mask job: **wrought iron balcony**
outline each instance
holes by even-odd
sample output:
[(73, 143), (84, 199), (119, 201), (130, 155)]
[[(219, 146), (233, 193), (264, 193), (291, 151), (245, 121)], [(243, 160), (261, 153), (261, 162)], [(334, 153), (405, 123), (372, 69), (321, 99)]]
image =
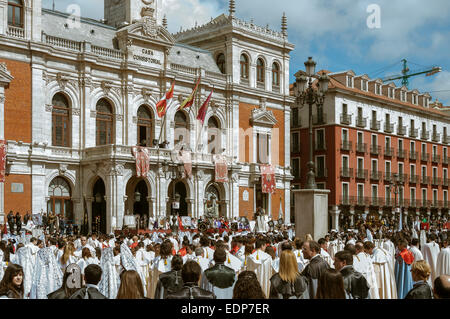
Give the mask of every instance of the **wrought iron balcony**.
[(406, 174), (398, 174), (398, 181), (401, 183), (406, 183), (408, 179), (408, 175)]
[(419, 203), (416, 203), (421, 206), (419, 207), (425, 208), (429, 208), (433, 207), (433, 202), (431, 200), (427, 200), (421, 199)]
[(370, 179), (375, 181), (379, 181), (381, 179), (382, 173), (379, 171), (371, 171), (370, 175)]
[(371, 122), (370, 129), (372, 130), (379, 131), (381, 127), (381, 121), (373, 120), (371, 120)]
[(350, 141), (345, 140), (341, 142), (341, 150), (344, 151), (352, 151), (352, 142)]
[(413, 138), (417, 138), (419, 134), (418, 133), (418, 129), (411, 128), (409, 134), (410, 137)]
[(421, 135), (421, 139), (424, 140), (429, 140), (430, 138), (430, 133), (428, 131), (422, 130)]
[(364, 169), (357, 169), (356, 172), (356, 179), (360, 179), (367, 180), (368, 178), (368, 170)]
[(384, 206), (387, 207), (395, 207), (395, 199), (393, 198), (387, 198), (386, 197)]
[(430, 177), (426, 176), (421, 176), (420, 179), (420, 184), (425, 185), (430, 185), (431, 179)]
[(367, 153), (367, 144), (365, 143), (357, 143), (356, 146), (356, 152), (359, 153)]
[(371, 145), (370, 149), (370, 153), (373, 155), (380, 155), (381, 153), (381, 146), (373, 145)]
[(350, 199), (350, 203), (353, 205), (360, 206), (369, 206), (370, 204), (370, 198), (368, 197), (359, 196), (355, 197), (351, 197)]
[(434, 186), (440, 186), (442, 183), (442, 179), (437, 177), (432, 177), (431, 180), (431, 184)]
[(433, 132), (432, 137), (432, 141), (435, 142), (440, 142), (440, 134), (436, 132)]
[(406, 151), (403, 149), (398, 149), (397, 152), (397, 157), (400, 159), (405, 159), (406, 155)]
[(450, 137), (446, 135), (444, 135), (443, 138), (442, 143), (445, 144), (449, 144), (450, 140)]
[(448, 187), (449, 185), (449, 179), (447, 178), (443, 178), (442, 185), (444, 187)]
[(425, 152), (424, 154), (422, 151), (421, 156), (421, 161), (424, 162), (429, 162), (430, 158), (430, 155), (429, 154)]
[(341, 114), (341, 124), (346, 125), (351, 125), (352, 121), (352, 115), (350, 114), (345, 113)]
[(387, 133), (392, 134), (394, 131), (394, 124), (389, 123), (385, 123), (384, 128), (384, 132)]
[(384, 156), (389, 157), (393, 157), (395, 152), (394, 153), (394, 148), (390, 147), (385, 147), (384, 152)]
[(398, 127), (397, 134), (403, 136), (405, 136), (407, 131), (407, 127), (402, 125), (399, 125)]
[(326, 124), (327, 120), (327, 114), (323, 113), (318, 113), (318, 114), (313, 116), (313, 125), (321, 125)]
[(384, 181), (385, 181), (389, 182), (394, 180), (394, 174), (390, 172), (385, 172), (384, 175)]
[(340, 199), (340, 205), (347, 206), (349, 206), (353, 204), (350, 197), (348, 196), (341, 196)]
[(359, 117), (357, 117), (356, 120), (356, 126), (360, 128), (366, 128), (367, 124), (367, 118)]
[(409, 183), (412, 184), (416, 184), (418, 183), (420, 179), (418, 175), (410, 175), (409, 179)]
[(432, 157), (432, 162), (436, 164), (440, 164), (441, 160), (441, 156), (439, 155), (434, 154)]
[(447, 165), (448, 165), (450, 161), (449, 157), (445, 156), (442, 158), (442, 164)]
[(377, 207), (381, 207), (385, 205), (385, 199), (383, 198), (375, 197), (371, 197), (370, 204), (371, 202), (371, 206)]
[(418, 156), (418, 152), (411, 151), (409, 154), (409, 158), (412, 162), (413, 161), (417, 160)]
[(349, 168), (348, 167), (344, 168), (341, 168), (340, 171), (340, 176), (343, 178), (353, 178), (354, 173), (354, 169), (353, 168)]

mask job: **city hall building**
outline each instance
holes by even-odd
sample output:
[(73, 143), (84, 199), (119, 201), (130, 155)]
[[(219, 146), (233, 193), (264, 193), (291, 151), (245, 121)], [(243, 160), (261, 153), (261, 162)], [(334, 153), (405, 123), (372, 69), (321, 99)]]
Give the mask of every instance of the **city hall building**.
[[(6, 154), (0, 186), (0, 219), (11, 210), (22, 214), (53, 210), (80, 225), (87, 210), (90, 225), (99, 220), (101, 231), (106, 232), (122, 228), (126, 215), (144, 215), (155, 218), (169, 216), (174, 210), (182, 216), (202, 217), (215, 197), (220, 217), (252, 216), (257, 207), (263, 207), (271, 217), (289, 219), (291, 174), (290, 163), (290, 142), (290, 111), (295, 99), (289, 95), (289, 54), (295, 47), (288, 42), (286, 18), (282, 18), (281, 33), (235, 18), (235, 2), (230, 0), (230, 11), (205, 24), (173, 35), (168, 32), (161, 1), (130, 0), (126, 1), (104, 0), (104, 20), (76, 19), (65, 13), (43, 9), (41, 0), (0, 0), (0, 146)], [(144, 178), (136, 176), (136, 160), (131, 149), (136, 146), (146, 147), (150, 159), (149, 174)], [(274, 169), (276, 187), (272, 194), (261, 192), (261, 164), (268, 164)], [(227, 163), (227, 182), (215, 182), (215, 155), (223, 155)], [(166, 94), (175, 81), (174, 97), (163, 119), (157, 115), (156, 105)], [(196, 118), (198, 109), (214, 89), (203, 127)], [(180, 149), (190, 151), (192, 175), (187, 175), (178, 154)], [(191, 93), (200, 77), (193, 107), (178, 111), (180, 105)]]

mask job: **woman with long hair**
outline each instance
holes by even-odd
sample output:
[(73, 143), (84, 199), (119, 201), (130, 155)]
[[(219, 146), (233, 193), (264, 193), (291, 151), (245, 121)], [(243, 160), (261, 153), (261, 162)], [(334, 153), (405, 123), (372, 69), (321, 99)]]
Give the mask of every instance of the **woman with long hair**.
[(318, 283), (316, 299), (348, 299), (344, 288), (344, 280), (342, 275), (339, 270), (333, 269), (329, 269), (322, 273), (319, 279)]
[(91, 252), (89, 248), (86, 247), (82, 249), (82, 257), (77, 263), (81, 270), (81, 273), (84, 274), (84, 270), (88, 265), (92, 264), (96, 264), (95, 259), (92, 257)]
[(67, 266), (69, 265), (77, 262), (77, 258), (74, 256), (75, 248), (73, 242), (69, 242), (65, 245), (63, 253), (61, 257), (58, 261), (60, 265), (62, 271), (64, 272)]
[(0, 298), (17, 299), (24, 299), (24, 289), (23, 280), (24, 274), (22, 266), (15, 264), (10, 263), (6, 270), (3, 278), (0, 284)]
[(257, 278), (255, 273), (252, 271), (244, 271), (238, 275), (238, 279), (235, 284), (233, 291), (233, 299), (266, 299), (265, 295)]
[(122, 273), (120, 279), (120, 285), (119, 290), (117, 295), (117, 299), (145, 299), (142, 281), (138, 272), (133, 270), (129, 270)]
[[(78, 265), (74, 263), (70, 263), (64, 270), (63, 282), (61, 287), (57, 290), (49, 294), (48, 295), (48, 299), (69, 299), (78, 289), (82, 287), (82, 283), (83, 281), (81, 271)], [(70, 275), (71, 284), (69, 289), (68, 281)]]
[(305, 298), (305, 292), (307, 292), (307, 287), (306, 283), (298, 270), (297, 258), (291, 250), (283, 250), (280, 257), (279, 268), (279, 272), (270, 278), (271, 285), (269, 299), (288, 299), (292, 298), (301, 299)]

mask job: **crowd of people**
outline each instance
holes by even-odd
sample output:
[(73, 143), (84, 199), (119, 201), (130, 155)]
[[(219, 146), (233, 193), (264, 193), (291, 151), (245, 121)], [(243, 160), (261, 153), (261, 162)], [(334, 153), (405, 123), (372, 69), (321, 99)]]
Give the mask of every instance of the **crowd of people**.
[(206, 231), (174, 229), (166, 232), (157, 231), (136, 235), (120, 233), (106, 235), (93, 233), (88, 236), (69, 233), (58, 233), (51, 229), (42, 229), (39, 236), (24, 229), (3, 232), (0, 244), (0, 298), (31, 299), (266, 299), (450, 299), (450, 248), (448, 244), (448, 230), (433, 228), (396, 231), (385, 226), (375, 227), (370, 224), (359, 224), (357, 229), (342, 231), (332, 231), (322, 238), (313, 238), (309, 235), (303, 238), (296, 237), (292, 228), (284, 228), (255, 232), (249, 230), (213, 229)]

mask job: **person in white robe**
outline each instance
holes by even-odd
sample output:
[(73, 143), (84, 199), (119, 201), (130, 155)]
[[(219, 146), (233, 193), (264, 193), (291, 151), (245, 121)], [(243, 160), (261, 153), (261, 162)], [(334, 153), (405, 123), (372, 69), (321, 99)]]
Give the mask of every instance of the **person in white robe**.
[(145, 277), (142, 271), (141, 267), (139, 267), (135, 257), (133, 255), (130, 249), (126, 244), (122, 243), (120, 247), (121, 264), (123, 268), (127, 271), (132, 270), (136, 271), (139, 275), (141, 279), (145, 296), (147, 295), (146, 282)]
[(24, 297), (27, 299), (31, 290), (32, 278), (34, 270), (34, 265), (33, 258), (31, 254), (31, 249), (27, 247), (22, 247), (17, 250), (16, 254), (15, 263), (21, 265), (23, 269), (24, 274), (23, 279), (24, 293)]
[(431, 270), (431, 274), (428, 282), (431, 286), (433, 284), (435, 279), (436, 279), (436, 272), (437, 258), (439, 254), (440, 250), (440, 249), (439, 245), (435, 242), (436, 238), (436, 235), (432, 234), (430, 236), (430, 242), (425, 244), (422, 248), (422, 252), (424, 260), (430, 265)]
[(257, 240), (255, 244), (256, 251), (252, 254), (248, 256), (247, 261), (247, 270), (255, 272), (262, 289), (266, 297), (268, 297), (270, 292), (270, 279), (273, 274), (272, 265), (272, 257), (268, 254), (264, 252), (266, 246), (265, 241), (261, 240)]
[(32, 254), (33, 265), (33, 267), (36, 261), (37, 252), (39, 251), (39, 247), (37, 245), (37, 239), (33, 237), (28, 244), (27, 244), (24, 246), (30, 248), (31, 256)]
[(391, 269), (394, 269), (395, 261), (396, 249), (394, 244), (389, 238), (385, 238), (383, 244), (382, 248), (389, 252), (390, 256), (390, 266), (391, 264), (393, 268)]
[(166, 241), (161, 244), (160, 255), (155, 258), (152, 262), (152, 267), (150, 272), (149, 281), (147, 288), (146, 287), (147, 293), (147, 298), (154, 299), (156, 288), (160, 274), (165, 273), (171, 271), (171, 264), (173, 256), (171, 251), (172, 247), (172, 243), (170, 241)]
[(36, 264), (33, 272), (33, 276), (30, 295), (30, 299), (47, 299), (47, 295), (59, 289), (62, 285), (63, 278), (63, 274), (56, 260), (56, 258), (51, 248), (47, 247), (39, 250), (37, 254)]
[(413, 238), (411, 242), (411, 245), (409, 249), (413, 254), (414, 256), (414, 261), (419, 261), (424, 260), (423, 255), (418, 246), (419, 246), (419, 242), (418, 238)]
[(144, 243), (142, 242), (138, 245), (139, 249), (136, 252), (136, 256), (135, 258), (139, 267), (140, 267), (145, 279), (145, 287), (147, 287), (150, 275), (150, 265), (151, 259), (147, 258), (152, 256), (151, 255), (149, 256), (146, 252), (144, 248)]
[(196, 257), (193, 260), (197, 262), (201, 267), (203, 272), (210, 267), (211, 260), (207, 258), (204, 257), (204, 248), (198, 247), (195, 249), (195, 253)]
[[(379, 299), (379, 295), (376, 277), (375, 272), (373, 265), (372, 259), (370, 258), (369, 254), (364, 251), (364, 247), (362, 243), (358, 242), (355, 246), (356, 250), (356, 255), (353, 256), (354, 258), (353, 266), (355, 270), (361, 273), (365, 277), (370, 289), (369, 290), (369, 299)], [(366, 246), (367, 250), (372, 244), (371, 242), (367, 242), (363, 244)]]
[(436, 266), (436, 270), (435, 274), (437, 278), (442, 275), (450, 275), (450, 246), (446, 246), (448, 247), (443, 247), (439, 253), (437, 260)]
[(82, 258), (82, 252), (83, 248), (89, 248), (90, 252), (91, 250), (91, 255), (94, 256), (96, 255), (95, 249), (90, 245), (88, 244), (87, 237), (85, 236), (81, 236), (78, 247), (78, 249), (76, 245), (76, 250), (74, 253), (74, 255), (78, 258)]
[[(375, 274), (379, 291), (379, 295), (380, 299), (397, 299), (397, 290), (395, 278), (394, 269), (390, 263), (390, 255), (388, 251), (381, 247), (377, 247), (373, 249), (371, 256), (373, 264)], [(370, 249), (369, 252), (370, 255)]]
[(100, 265), (103, 271), (101, 279), (99, 283), (99, 291), (105, 296), (109, 299), (116, 299), (117, 295), (120, 285), (120, 278), (115, 266), (115, 258), (113, 252), (113, 248), (104, 248), (101, 258)]

